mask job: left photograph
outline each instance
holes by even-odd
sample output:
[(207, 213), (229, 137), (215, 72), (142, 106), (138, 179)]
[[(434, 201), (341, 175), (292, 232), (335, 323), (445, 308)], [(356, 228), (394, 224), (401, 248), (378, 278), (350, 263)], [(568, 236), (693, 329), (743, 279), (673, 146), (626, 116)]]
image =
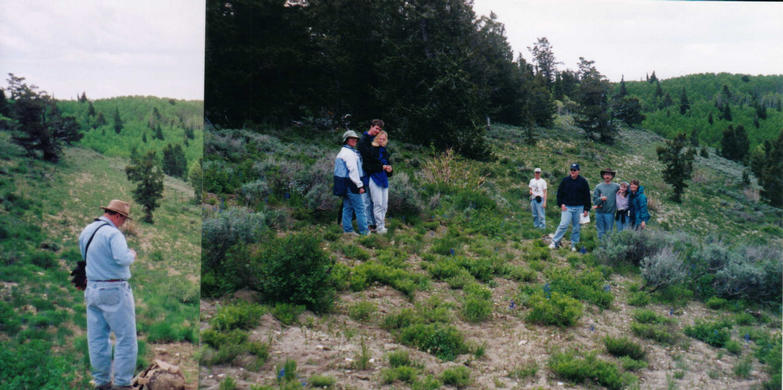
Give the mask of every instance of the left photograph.
[(0, 389), (197, 389), (201, 242), (201, 162), (203, 150), (204, 3), (186, 1), (111, 3), (95, 1), (72, 3), (0, 0)]

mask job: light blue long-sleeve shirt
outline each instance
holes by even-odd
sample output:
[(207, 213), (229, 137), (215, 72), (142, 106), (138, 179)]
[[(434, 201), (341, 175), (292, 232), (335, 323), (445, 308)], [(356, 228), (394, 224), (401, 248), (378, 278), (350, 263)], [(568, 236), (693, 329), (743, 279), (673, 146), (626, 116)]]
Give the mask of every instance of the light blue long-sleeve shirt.
[[(90, 245), (87, 260), (86, 272), (87, 280), (92, 281), (119, 279), (129, 280), (131, 276), (129, 266), (135, 261), (135, 256), (129, 249), (124, 236), (112, 222), (107, 217), (103, 216), (91, 223), (80, 233), (79, 244), (81, 253), (84, 259), (86, 245), (94, 231), (95, 235)], [(103, 226), (95, 232), (96, 228), (108, 222), (108, 226)]]

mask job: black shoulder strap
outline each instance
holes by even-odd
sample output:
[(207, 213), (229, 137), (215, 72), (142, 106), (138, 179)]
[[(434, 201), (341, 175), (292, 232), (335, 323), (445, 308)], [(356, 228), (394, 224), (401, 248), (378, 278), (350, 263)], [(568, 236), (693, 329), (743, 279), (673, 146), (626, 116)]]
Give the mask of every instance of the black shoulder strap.
[[(97, 227), (92, 234), (86, 245), (84, 255), (84, 259), (86, 263), (87, 254), (92, 240), (97, 232), (101, 227), (109, 225), (109, 223), (105, 222), (104, 223)], [(97, 218), (93, 221), (103, 221)]]

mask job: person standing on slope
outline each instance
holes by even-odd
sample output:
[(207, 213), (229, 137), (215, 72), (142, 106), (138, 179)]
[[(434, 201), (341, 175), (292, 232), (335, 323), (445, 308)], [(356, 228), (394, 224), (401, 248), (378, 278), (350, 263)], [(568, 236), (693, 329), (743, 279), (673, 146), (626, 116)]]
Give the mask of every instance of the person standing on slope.
[(377, 135), (384, 128), (384, 121), (380, 119), (372, 119), (369, 130), (364, 132), (362, 137), (358, 144), (358, 150), (362, 159), (362, 167), (364, 174), (361, 178), (364, 184), (365, 190), (363, 196), (365, 207), (365, 214), (368, 226), (371, 231), (376, 230), (376, 222), (373, 213), (373, 201), (371, 195), (368, 191), (370, 190), (369, 181), (369, 172), (370, 168), (367, 164), (368, 161), (377, 160), (377, 158), (374, 154), (372, 143)]
[(614, 222), (614, 218), (616, 210), (616, 195), (619, 189), (619, 184), (611, 182), (617, 173), (609, 169), (605, 169), (600, 172), (603, 182), (597, 185), (593, 194), (593, 201), (596, 214), (596, 225), (599, 240), (605, 235), (611, 234)]
[(530, 205), (533, 218), (534, 227), (540, 229), (546, 229), (546, 217), (545, 213), (547, 197), (547, 182), (540, 177), (542, 172), (541, 168), (534, 168), (534, 178), (530, 180), (529, 185)]
[(578, 243), (580, 239), (580, 216), (587, 216), (589, 212), (591, 205), (589, 184), (585, 178), (579, 175), (580, 167), (576, 162), (570, 165), (570, 174), (564, 178), (558, 188), (557, 195), (557, 203), (561, 210), (561, 221), (555, 233), (549, 248), (554, 249), (558, 248), (562, 239), (566, 232), (570, 223), (572, 227), (571, 240), (571, 251), (575, 252)]

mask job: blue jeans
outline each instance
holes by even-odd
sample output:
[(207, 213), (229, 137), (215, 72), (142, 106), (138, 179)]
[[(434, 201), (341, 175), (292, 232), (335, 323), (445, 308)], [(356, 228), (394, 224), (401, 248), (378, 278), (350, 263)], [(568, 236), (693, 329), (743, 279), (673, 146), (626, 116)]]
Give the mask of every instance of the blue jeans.
[(85, 290), (85, 300), (87, 308), (87, 332), (88, 346), (93, 379), (97, 385), (101, 385), (112, 382), (111, 378), (112, 364), (112, 348), (109, 337), (110, 332), (114, 332), (116, 340), (114, 351), (114, 384), (120, 386), (130, 386), (136, 366), (138, 349), (137, 342), (135, 316), (135, 306), (132, 292), (128, 282), (99, 282), (89, 281)]
[(579, 242), (581, 226), (579, 222), (580, 221), (580, 217), (584, 211), (584, 207), (580, 205), (578, 206), (566, 206), (566, 211), (561, 211), (561, 220), (553, 238), (553, 243), (559, 245), (568, 228), (569, 224), (572, 225), (571, 241), (571, 245), (574, 246)]
[(606, 213), (596, 212), (596, 226), (598, 233), (598, 238), (601, 239), (605, 235), (611, 234), (613, 228), (614, 220), (614, 213)]
[[(370, 186), (366, 184), (365, 188), (365, 192), (361, 195), (365, 206), (365, 217), (367, 226), (375, 226), (376, 222), (373, 210), (374, 206), (372, 198), (370, 194)], [(358, 221), (358, 215), (357, 218)]]
[(355, 212), (359, 233), (364, 235), (369, 233), (366, 218), (366, 207), (364, 201), (364, 194), (354, 194), (349, 191), (344, 198), (342, 214), (342, 223), (344, 232), (353, 232), (352, 218)]
[(534, 228), (545, 229), (546, 227), (546, 220), (545, 211), (543, 206), (543, 202), (537, 202), (534, 198), (531, 202), (531, 209), (534, 220)]

